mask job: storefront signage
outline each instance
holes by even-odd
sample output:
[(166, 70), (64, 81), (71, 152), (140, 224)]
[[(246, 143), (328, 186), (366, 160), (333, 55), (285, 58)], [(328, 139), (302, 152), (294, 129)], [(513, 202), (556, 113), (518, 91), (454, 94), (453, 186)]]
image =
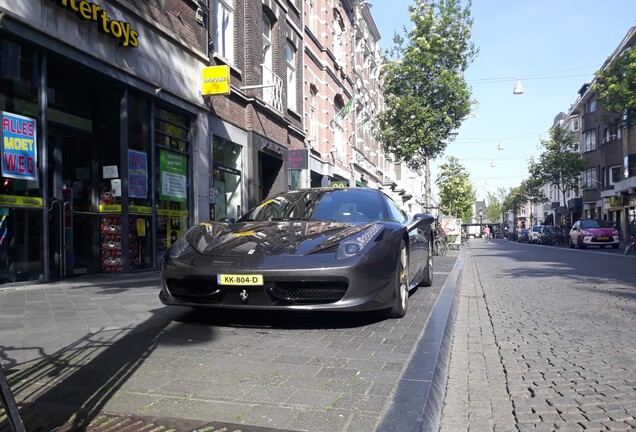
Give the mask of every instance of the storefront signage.
[(216, 66), (204, 67), (202, 70), (202, 96), (219, 95), (226, 95), (230, 94), (230, 68), (226, 65)]
[(162, 150), (160, 153), (160, 199), (179, 202), (185, 202), (187, 197), (187, 160), (186, 156), (176, 153)]
[(349, 187), (349, 181), (347, 180), (344, 180), (340, 181), (332, 181), (330, 184), (331, 187), (340, 188)]
[(237, 169), (223, 165), (215, 163), (213, 165), (214, 169), (218, 169), (220, 171), (226, 172), (235, 175), (239, 176), (241, 175), (241, 171)]
[(11, 206), (34, 207), (43, 207), (43, 199), (38, 197), (19, 196), (5, 195), (0, 195), (0, 205), (5, 206)]
[(148, 194), (147, 156), (146, 153), (133, 150), (128, 150), (128, 173), (129, 197), (134, 198), (141, 198), (146, 199)]
[(288, 169), (308, 169), (308, 150), (304, 149), (305, 150), (290, 150), (288, 153)]
[(618, 208), (623, 206), (623, 200), (621, 196), (610, 196), (608, 200), (609, 207), (614, 208)]
[(129, 205), (129, 213), (134, 214), (152, 215), (152, 208), (148, 206)]
[(12, 178), (30, 180), (37, 180), (37, 139), (36, 120), (30, 118), (7, 112), (2, 112), (2, 176)]
[(63, 7), (75, 13), (81, 19), (95, 22), (100, 32), (108, 35), (113, 38), (118, 39), (121, 46), (126, 47), (139, 47), (139, 32), (132, 28), (131, 23), (111, 19), (106, 11), (100, 5), (83, 0), (51, 0), (61, 7)]
[(109, 204), (111, 205), (104, 204), (100, 204), (99, 207), (99, 212), (102, 213), (120, 213), (122, 212), (122, 208), (121, 204)]

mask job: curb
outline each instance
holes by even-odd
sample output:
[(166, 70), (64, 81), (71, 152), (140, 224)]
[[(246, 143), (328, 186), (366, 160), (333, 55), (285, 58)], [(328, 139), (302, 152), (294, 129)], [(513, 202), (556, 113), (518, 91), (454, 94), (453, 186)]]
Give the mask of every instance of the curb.
[(465, 249), (462, 251), (443, 286), (433, 309), (404, 373), (400, 379), (392, 403), (376, 432), (403, 431), (437, 432), (444, 398), (454, 329), (459, 299), (461, 280), (463, 274)]

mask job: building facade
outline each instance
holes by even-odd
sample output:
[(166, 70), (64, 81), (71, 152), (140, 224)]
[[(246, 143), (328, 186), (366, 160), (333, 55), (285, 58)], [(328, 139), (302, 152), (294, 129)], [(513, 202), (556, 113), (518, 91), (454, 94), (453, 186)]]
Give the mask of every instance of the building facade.
[[(579, 96), (571, 111), (580, 115), (580, 148), (583, 158), (588, 162), (588, 168), (582, 173), (581, 180), (582, 196), (581, 217), (603, 219), (611, 222), (623, 231), (627, 233), (627, 224), (636, 217), (636, 126), (619, 126), (622, 114), (607, 112), (598, 102), (598, 95), (594, 90), (594, 81), (583, 85), (579, 92)], [(623, 40), (600, 69), (605, 69), (625, 50), (636, 45), (636, 27), (632, 27)]]
[[(160, 2), (53, 0), (14, 1), (0, 0), (0, 102), (3, 120), (3, 156), (0, 197), (0, 283), (51, 280), (85, 274), (158, 269), (162, 257), (175, 239), (197, 221), (239, 218), (250, 208), (270, 194), (303, 187), (337, 184), (384, 189), (410, 212), (419, 211), (413, 197), (421, 197), (423, 188), (416, 175), (397, 169), (383, 153), (373, 133), (374, 116), (383, 109), (380, 75), (381, 62), (380, 37), (367, 3), (354, 0), (164, 0)], [(204, 92), (205, 72), (211, 68), (222, 68), (229, 91), (214, 95)]]
[(197, 154), (208, 147), (208, 111), (200, 95), (200, 70), (207, 62), (203, 23), (197, 23), (197, 2), (165, 2), (165, 8), (137, 1), (91, 2), (40, 0), (24, 2), (1, 0), (2, 22), (0, 29), (0, 101), (3, 119), (3, 161), (0, 196), (1, 227), (0, 254), (0, 283), (52, 279), (87, 273), (155, 268), (172, 239), (193, 221), (207, 215), (207, 199), (204, 214), (199, 214), (201, 197), (208, 188), (196, 180), (208, 171), (209, 155)]

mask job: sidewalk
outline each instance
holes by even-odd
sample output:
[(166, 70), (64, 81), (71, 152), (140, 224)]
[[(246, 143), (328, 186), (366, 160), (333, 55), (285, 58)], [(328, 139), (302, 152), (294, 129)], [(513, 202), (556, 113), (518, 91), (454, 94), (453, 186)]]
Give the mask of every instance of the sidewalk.
[[(456, 291), (454, 286), (448, 286), (458, 275), (454, 267), (460, 251), (436, 259), (434, 287), (419, 290), (409, 305), (409, 313), (402, 320), (382, 320), (341, 316), (341, 324), (333, 326), (332, 316), (294, 317), (294, 325), (283, 325), (249, 314), (236, 318), (230, 312), (217, 318), (201, 316), (187, 309), (163, 306), (158, 300), (159, 278), (158, 272), (82, 276), (61, 282), (0, 288), (0, 361), (16, 398), (27, 417), (22, 420), (31, 427), (52, 415), (73, 419), (60, 430), (122, 430), (121, 425), (138, 425), (126, 431), (143, 430), (149, 424), (175, 430), (241, 430), (245, 432), (284, 430), (373, 432), (393, 399), (396, 418), (420, 426), (430, 394), (439, 415), (441, 385), (432, 378), (436, 362), (422, 359), (446, 348), (441, 344), (448, 338), (446, 317), (429, 319), (441, 289), (447, 311)], [(395, 387), (405, 383), (407, 391), (393, 398)], [(429, 321), (433, 322), (433, 335), (423, 330)], [(7, 424), (0, 412), (0, 431)], [(180, 418), (199, 422), (189, 424)]]
[(484, 292), (479, 280), (474, 259), (466, 253), (464, 273), (459, 295), (459, 301), (455, 324), (445, 398), (440, 421), (440, 432), (482, 431), (517, 432), (512, 404), (506, 388), (506, 379), (496, 343), (487, 305), (484, 299)]

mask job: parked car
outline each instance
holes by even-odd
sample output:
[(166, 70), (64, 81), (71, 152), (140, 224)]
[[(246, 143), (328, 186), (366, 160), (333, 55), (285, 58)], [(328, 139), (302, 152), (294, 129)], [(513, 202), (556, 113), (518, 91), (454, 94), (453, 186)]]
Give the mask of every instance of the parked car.
[(521, 243), (528, 243), (529, 241), (529, 229), (525, 229), (525, 228), (520, 230), (517, 240)]
[(431, 286), (433, 275), (431, 232), (432, 216), (425, 214), (410, 215), (404, 212), (386, 195), (380, 191), (366, 188), (313, 188), (277, 194), (263, 201), (234, 223), (205, 222), (195, 225), (179, 238), (166, 254), (160, 266), (161, 284), (160, 299), (164, 304), (204, 308), (361, 311), (384, 310), (388, 317), (404, 317), (408, 306), (409, 292), (418, 286)]
[(570, 243), (570, 248), (577, 247), (582, 249), (591, 246), (598, 246), (602, 248), (609, 245), (613, 248), (618, 248), (620, 242), (618, 230), (610, 222), (597, 219), (582, 219), (575, 222), (569, 233)]
[(542, 225), (536, 225), (538, 226), (533, 226), (531, 230), (529, 232), (529, 243), (538, 243), (538, 239), (540, 231), (541, 231)]
[(559, 232), (557, 228), (553, 226), (547, 225), (543, 225), (538, 234), (537, 243), (547, 245), (553, 245)]

